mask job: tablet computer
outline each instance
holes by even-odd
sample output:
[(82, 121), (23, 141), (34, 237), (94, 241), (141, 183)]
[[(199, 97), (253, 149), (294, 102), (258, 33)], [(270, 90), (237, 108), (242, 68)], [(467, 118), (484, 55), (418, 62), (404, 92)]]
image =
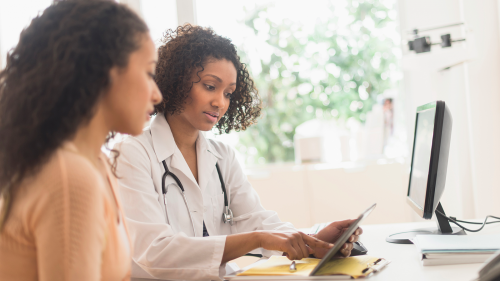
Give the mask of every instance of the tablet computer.
[(350, 236), (354, 233), (361, 223), (373, 210), (376, 206), (376, 203), (375, 203), (362, 213), (349, 227), (337, 240), (334, 245), (329, 251), (323, 258), (310, 274), (310, 276), (314, 276), (324, 265), (334, 258), (335, 255), (348, 240)]

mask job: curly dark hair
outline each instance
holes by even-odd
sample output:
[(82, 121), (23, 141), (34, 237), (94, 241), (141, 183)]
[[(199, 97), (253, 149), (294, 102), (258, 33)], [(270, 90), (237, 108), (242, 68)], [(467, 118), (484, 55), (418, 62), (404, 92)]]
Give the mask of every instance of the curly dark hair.
[(245, 64), (241, 63), (235, 47), (229, 39), (217, 35), (212, 29), (187, 24), (174, 30), (167, 30), (162, 40), (163, 44), (158, 51), (158, 61), (155, 80), (163, 96), (163, 101), (155, 107), (155, 113), (173, 114), (182, 112), (185, 102), (194, 83), (191, 78), (194, 71), (201, 68), (197, 73), (203, 71), (204, 65), (211, 59), (221, 60), (225, 59), (233, 63), (237, 72), (236, 90), (232, 93), (229, 107), (225, 115), (221, 117), (216, 126), (220, 132), (228, 133), (232, 130), (240, 131), (255, 123), (260, 114), (261, 108), (261, 101), (254, 83), (249, 74)]
[(72, 138), (80, 126), (86, 124), (93, 116), (100, 98), (106, 93), (110, 83), (110, 70), (114, 67), (126, 67), (131, 53), (140, 48), (140, 40), (148, 31), (147, 26), (139, 16), (124, 5), (109, 1), (60, 1), (47, 8), (42, 14), (32, 20), (31, 24), (21, 32), (20, 39), (16, 47), (8, 53), (6, 67), (0, 74), (0, 194), (9, 194), (11, 189), (17, 187), (23, 178), (35, 174), (61, 144)]

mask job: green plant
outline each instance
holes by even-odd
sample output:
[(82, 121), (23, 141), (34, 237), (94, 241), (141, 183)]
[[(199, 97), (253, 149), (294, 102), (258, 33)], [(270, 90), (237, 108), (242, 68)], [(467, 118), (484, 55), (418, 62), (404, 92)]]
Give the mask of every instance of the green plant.
[[(365, 1), (347, 0), (345, 7), (335, 7), (337, 1), (331, 1), (328, 6), (315, 8), (325, 9), (328, 16), (317, 20), (313, 25), (306, 28), (298, 21), (288, 18), (276, 20), (269, 11), (273, 9), (273, 5), (262, 6), (248, 12), (244, 24), (256, 34), (254, 40), (261, 40), (261, 45), (272, 51), (270, 56), (262, 55), (258, 58), (260, 63), (252, 62), (249, 66), (263, 101), (263, 115), (257, 124), (240, 133), (237, 147), (246, 157), (247, 164), (260, 163), (286, 162), (294, 160), (293, 139), (296, 127), (304, 122), (315, 118), (356, 119), (363, 122), (366, 114), (377, 100), (377, 96), (396, 86), (397, 78), (397, 47), (395, 39), (385, 35), (388, 27), (396, 34), (394, 9), (377, 0)], [(243, 61), (250, 61), (251, 50), (246, 46), (239, 46)]]

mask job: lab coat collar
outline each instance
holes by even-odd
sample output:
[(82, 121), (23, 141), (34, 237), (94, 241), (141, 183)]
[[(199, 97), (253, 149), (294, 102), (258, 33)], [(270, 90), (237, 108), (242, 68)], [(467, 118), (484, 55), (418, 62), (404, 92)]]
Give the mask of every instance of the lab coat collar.
[(158, 162), (161, 162), (174, 154), (176, 147), (175, 141), (169, 125), (164, 115), (162, 114), (157, 114), (151, 124), (150, 128), (153, 146)]
[[(152, 136), (153, 147), (155, 151), (158, 163), (162, 161), (173, 155), (177, 146), (176, 146), (174, 138), (169, 125), (163, 114), (158, 114), (151, 123), (150, 129)], [(212, 154), (218, 159), (222, 160), (223, 158), (220, 154), (215, 148), (211, 141), (207, 140), (200, 130), (198, 140), (198, 151), (208, 151)]]
[(216, 168), (215, 166), (218, 161), (222, 159), (221, 155), (217, 151), (213, 145), (212, 142), (206, 139), (202, 132), (199, 132), (199, 136), (197, 140), (197, 149), (198, 171), (198, 176), (199, 186), (202, 191), (204, 191), (210, 179), (213, 172)]
[[(160, 162), (172, 156), (172, 159), (170, 163), (171, 167), (179, 169), (183, 173), (194, 183), (196, 183), (196, 181), (189, 169), (185, 160), (178, 158), (183, 156), (179, 153), (177, 158), (175, 152), (178, 149), (172, 134), (171, 129), (164, 115), (158, 114), (152, 122), (150, 127), (153, 145), (158, 162)], [(215, 148), (211, 141), (207, 140), (200, 130), (197, 142), (198, 177), (198, 185), (203, 192), (210, 179), (210, 176), (213, 171), (218, 160), (222, 160), (223, 158)]]
[(205, 144), (206, 147), (202, 147), (212, 154), (221, 161), (223, 158), (220, 154), (215, 148), (212, 142), (206, 139), (202, 132), (201, 131), (198, 139), (200, 142), (200, 144)]
[(191, 181), (195, 184), (198, 185), (198, 184), (176, 144), (170, 127), (164, 115), (162, 114), (157, 114), (150, 127), (154, 151), (155, 151), (157, 159), (159, 163), (168, 158), (171, 158), (170, 162), (167, 161), (167, 165), (173, 170), (177, 169)]

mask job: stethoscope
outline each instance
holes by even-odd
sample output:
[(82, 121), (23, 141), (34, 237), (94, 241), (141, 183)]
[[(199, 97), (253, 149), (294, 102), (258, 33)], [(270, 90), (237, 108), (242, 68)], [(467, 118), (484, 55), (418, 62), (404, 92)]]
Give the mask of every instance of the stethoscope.
[[(196, 238), (196, 233), (188, 202), (185, 195), (185, 191), (181, 182), (177, 176), (171, 172), (169, 170), (166, 164), (165, 160), (162, 161), (165, 171), (162, 178), (162, 188), (163, 198), (167, 220), (169, 223), (170, 221), (168, 215), (168, 211), (166, 201), (166, 196), (169, 186), (165, 187), (165, 180), (168, 175), (172, 176), (181, 191), (183, 199), (185, 203), (192, 226), (193, 232)], [(216, 167), (224, 196), (224, 205), (225, 203), (224, 211), (222, 215), (223, 222), (233, 225), (233, 214), (231, 210), (228, 205), (228, 201), (225, 186), (220, 170), (219, 166), (216, 162)]]

